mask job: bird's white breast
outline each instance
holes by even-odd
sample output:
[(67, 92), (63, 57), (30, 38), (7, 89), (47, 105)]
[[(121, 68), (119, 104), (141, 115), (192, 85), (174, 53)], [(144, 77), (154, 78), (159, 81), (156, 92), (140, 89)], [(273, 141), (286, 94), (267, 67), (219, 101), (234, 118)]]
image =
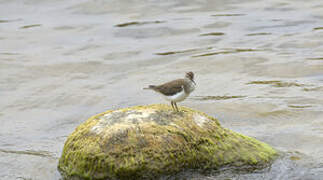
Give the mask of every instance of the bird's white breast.
[(179, 102), (184, 100), (188, 95), (189, 94), (186, 94), (184, 90), (181, 91), (171, 96), (164, 96), (166, 100), (170, 101)]

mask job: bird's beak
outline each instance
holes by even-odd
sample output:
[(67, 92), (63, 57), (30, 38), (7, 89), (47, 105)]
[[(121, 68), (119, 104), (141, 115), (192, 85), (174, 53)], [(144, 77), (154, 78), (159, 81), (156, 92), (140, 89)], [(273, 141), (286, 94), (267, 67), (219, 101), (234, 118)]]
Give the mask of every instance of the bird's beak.
[(195, 86), (196, 84), (194, 80), (193, 79), (192, 81), (194, 84)]

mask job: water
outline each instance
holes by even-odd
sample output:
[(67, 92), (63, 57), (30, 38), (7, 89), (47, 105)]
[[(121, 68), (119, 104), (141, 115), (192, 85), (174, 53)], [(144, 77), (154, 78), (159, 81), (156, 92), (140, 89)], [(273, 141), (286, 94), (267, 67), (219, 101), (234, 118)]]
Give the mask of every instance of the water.
[(192, 179), (318, 179), (323, 178), (323, 98), (323, 2), (313, 0), (301, 1), (289, 0), (257, 1), (247, 0), (243, 1), (179, 0), (166, 1), (96, 0), (14, 0), (10, 1), (0, 0), (0, 175), (1, 179), (49, 179), (58, 180), (60, 176), (56, 169), (58, 160), (67, 136), (80, 124), (92, 115), (110, 109), (154, 103), (168, 103), (152, 92), (141, 90), (148, 85), (160, 83), (184, 76), (185, 71), (195, 71), (198, 87), (190, 98), (180, 104), (200, 110), (218, 118), (223, 126), (266, 142), (285, 154), (281, 159), (277, 160), (271, 168), (263, 171), (251, 173), (216, 173), (209, 175), (203, 175), (193, 172), (178, 175)]

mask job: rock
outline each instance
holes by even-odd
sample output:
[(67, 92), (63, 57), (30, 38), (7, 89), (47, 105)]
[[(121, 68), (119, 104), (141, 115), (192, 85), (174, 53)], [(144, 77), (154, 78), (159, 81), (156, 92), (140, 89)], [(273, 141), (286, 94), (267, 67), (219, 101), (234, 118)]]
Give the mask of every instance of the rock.
[(66, 142), (59, 163), (58, 168), (64, 178), (73, 179), (155, 179), (164, 175), (170, 175), (185, 170), (190, 169), (209, 170), (220, 169), (224, 167), (232, 167), (240, 169), (256, 169), (265, 167), (271, 163), (277, 156), (277, 152), (268, 145), (253, 138), (242, 135), (220, 126), (218, 120), (198, 111), (183, 107), (180, 108), (181, 112), (174, 112), (169, 105), (149, 105), (147, 106), (139, 106), (101, 113), (92, 117), (78, 127), (68, 138)]

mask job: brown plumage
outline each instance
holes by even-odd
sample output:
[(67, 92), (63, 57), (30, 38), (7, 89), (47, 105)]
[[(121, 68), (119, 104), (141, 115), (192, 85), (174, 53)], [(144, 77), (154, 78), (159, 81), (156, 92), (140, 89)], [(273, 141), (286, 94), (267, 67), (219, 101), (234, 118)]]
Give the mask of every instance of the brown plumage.
[(156, 86), (152, 85), (149, 86), (149, 88), (159, 92), (160, 93), (164, 95), (169, 96), (173, 95), (183, 90), (183, 86), (184, 88), (184, 92), (186, 88), (185, 87), (185, 83), (184, 79), (178, 79), (170, 82), (165, 83), (161, 85)]

